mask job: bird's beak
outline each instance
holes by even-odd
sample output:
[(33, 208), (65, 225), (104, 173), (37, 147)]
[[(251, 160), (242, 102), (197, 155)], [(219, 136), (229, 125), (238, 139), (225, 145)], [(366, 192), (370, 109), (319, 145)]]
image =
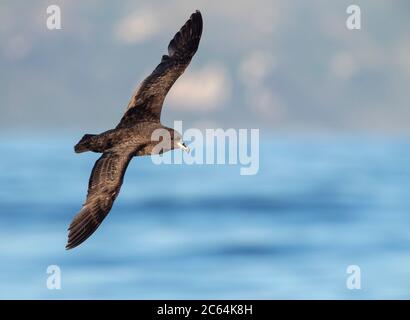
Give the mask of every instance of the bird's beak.
[(177, 141), (177, 146), (184, 151), (188, 153), (190, 152), (190, 148), (186, 146), (186, 144), (181, 141), (179, 141), (178, 143)]

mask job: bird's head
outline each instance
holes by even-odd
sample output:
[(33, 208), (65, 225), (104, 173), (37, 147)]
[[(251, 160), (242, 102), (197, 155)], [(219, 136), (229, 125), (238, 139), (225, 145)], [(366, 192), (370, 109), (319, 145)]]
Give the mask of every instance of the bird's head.
[[(159, 134), (155, 134), (155, 140), (161, 142), (161, 146), (164, 152), (165, 151), (176, 149), (180, 149), (188, 153), (190, 152), (190, 148), (185, 144), (180, 133), (173, 129), (172, 128), (162, 127), (159, 132)], [(159, 137), (156, 136), (158, 135)]]
[(171, 136), (173, 149), (180, 149), (188, 153), (190, 152), (190, 148), (185, 144), (180, 133), (172, 129)]
[(152, 154), (159, 154), (175, 149), (180, 149), (186, 152), (190, 153), (190, 148), (183, 142), (182, 135), (174, 129), (162, 126), (162, 127), (156, 129), (152, 132), (151, 136), (151, 140), (155, 146), (153, 147)]

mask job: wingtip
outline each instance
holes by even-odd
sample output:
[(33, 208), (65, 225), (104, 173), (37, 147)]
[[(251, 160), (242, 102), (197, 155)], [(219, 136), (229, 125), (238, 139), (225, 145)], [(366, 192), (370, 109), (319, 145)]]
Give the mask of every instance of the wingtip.
[(66, 250), (70, 250), (78, 246), (84, 242), (87, 238), (78, 240), (75, 236), (74, 238), (73, 235), (71, 231), (71, 228), (69, 228), (69, 233), (66, 246), (65, 247)]
[(195, 27), (194, 27), (199, 34), (199, 36), (201, 35), (203, 26), (203, 21), (201, 12), (198, 10), (196, 10), (191, 16), (190, 18), (191, 22)]
[(77, 247), (78, 246), (83, 242), (72, 242), (70, 238), (69, 238), (65, 247), (65, 248), (67, 251)]
[(196, 19), (201, 20), (202, 23), (202, 15), (200, 11), (201, 10), (196, 10), (195, 12), (191, 14), (191, 19)]
[(76, 243), (72, 241), (70, 229), (68, 230), (69, 232), (67, 240), (67, 243), (65, 247), (66, 250), (69, 250), (74, 248), (80, 244), (78, 243)]
[(69, 242), (71, 241), (68, 241), (65, 247), (66, 250), (69, 250), (75, 247), (75, 245), (74, 247), (72, 243)]

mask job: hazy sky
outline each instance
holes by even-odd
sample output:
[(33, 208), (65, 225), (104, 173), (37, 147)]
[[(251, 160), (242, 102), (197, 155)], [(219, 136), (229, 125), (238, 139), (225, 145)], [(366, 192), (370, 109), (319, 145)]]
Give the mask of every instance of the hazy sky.
[[(169, 41), (196, 8), (202, 11), (204, 22), (204, 30), (199, 49), (185, 74), (179, 79), (166, 100), (162, 119), (165, 124), (172, 125), (172, 120), (185, 120), (186, 126), (217, 127), (267, 128), (277, 131), (300, 132), (343, 132), (410, 133), (409, 87), (410, 75), (410, 2), (403, 0), (332, 1), (324, 0), (195, 1), (189, 0), (167, 1), (82, 1), (78, 0), (56, 1), (13, 1), (2, 0), (0, 7), (0, 125), (3, 130), (36, 130), (77, 129), (85, 132), (102, 131), (114, 127), (120, 118), (136, 85), (153, 70), (166, 50)], [(53, 4), (59, 5), (62, 12), (62, 30), (48, 30), (46, 26), (46, 8)], [(362, 30), (352, 30), (346, 28), (347, 7), (352, 4), (360, 5), (362, 17)]]

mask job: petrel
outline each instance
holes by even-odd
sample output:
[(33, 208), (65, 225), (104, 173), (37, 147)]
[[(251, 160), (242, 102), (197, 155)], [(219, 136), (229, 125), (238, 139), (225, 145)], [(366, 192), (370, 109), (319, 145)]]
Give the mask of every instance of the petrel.
[[(168, 55), (163, 55), (160, 63), (155, 69), (139, 86), (129, 102), (128, 107), (120, 122), (115, 128), (99, 134), (85, 134), (74, 148), (76, 153), (90, 151), (102, 154), (93, 167), (89, 181), (87, 198), (82, 208), (74, 218), (69, 227), (68, 242), (65, 249), (71, 249), (81, 244), (96, 230), (110, 211), (115, 200), (119, 193), (128, 164), (133, 157), (160, 153), (177, 148), (187, 151), (189, 150), (182, 140), (182, 135), (176, 131), (161, 124), (160, 119), (161, 111), (164, 100), (171, 87), (187, 67), (198, 48), (202, 32), (202, 15), (197, 10), (175, 35), (168, 45)], [(152, 136), (155, 130), (165, 130), (168, 134), (163, 136), (163, 145), (170, 146), (157, 150), (158, 141), (153, 141)]]

